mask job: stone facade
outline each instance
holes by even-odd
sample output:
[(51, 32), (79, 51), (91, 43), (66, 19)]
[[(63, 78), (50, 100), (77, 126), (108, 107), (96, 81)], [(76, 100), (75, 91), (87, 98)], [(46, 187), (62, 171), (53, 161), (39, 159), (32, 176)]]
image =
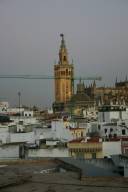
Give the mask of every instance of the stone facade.
[(69, 100), (65, 106), (65, 110), (71, 112), (72, 114), (79, 115), (83, 115), (83, 111), (90, 108), (90, 107), (94, 107), (95, 105), (95, 103), (94, 98), (93, 98), (89, 96), (85, 93), (85, 87), (83, 82), (82, 84), (81, 80), (77, 85), (77, 90), (75, 94), (71, 97), (70, 102)]
[(94, 98), (98, 106), (98, 104), (117, 104), (126, 105), (124, 104), (128, 105), (128, 83), (127, 78), (125, 81), (119, 82), (116, 81), (115, 85), (112, 87), (96, 87), (96, 83), (95, 82), (87, 87), (85, 89), (86, 94), (92, 98)]

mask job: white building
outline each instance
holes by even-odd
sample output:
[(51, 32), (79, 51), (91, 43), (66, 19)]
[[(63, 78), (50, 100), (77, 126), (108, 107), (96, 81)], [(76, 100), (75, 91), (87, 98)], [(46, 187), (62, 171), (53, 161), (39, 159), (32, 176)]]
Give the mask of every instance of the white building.
[(34, 125), (35, 123), (35, 125), (39, 124), (38, 120), (34, 117), (20, 116), (21, 117), (16, 116), (12, 116), (11, 115), (10, 120), (14, 121), (14, 123), (18, 124), (20, 121), (20, 124), (27, 125), (29, 124)]
[(120, 120), (128, 120), (128, 108), (126, 106), (120, 105), (104, 105), (100, 107), (99, 108), (98, 117), (98, 121), (101, 122), (108, 122), (106, 123), (116, 122)]
[(10, 133), (10, 143), (26, 142), (35, 143), (35, 139), (36, 141), (34, 132), (29, 132), (27, 133)]
[(98, 117), (98, 130), (100, 134), (100, 136), (104, 138), (117, 137), (124, 137), (128, 136), (128, 108), (125, 107), (127, 106), (111, 105), (104, 105), (99, 108)]
[(25, 111), (27, 110), (23, 111), (23, 116), (26, 117), (33, 117), (34, 113), (33, 111)]
[(8, 144), (0, 145), (0, 159), (15, 159), (24, 158), (25, 156), (24, 144), (22, 143), (14, 143), (12, 144)]
[(99, 130), (100, 134), (101, 137), (105, 138), (116, 137), (120, 137), (120, 136), (124, 137), (128, 136), (128, 127), (124, 125), (116, 123), (102, 123), (98, 125)]
[(52, 124), (51, 133), (53, 135), (51, 135), (54, 139), (58, 139), (62, 141), (68, 141), (73, 139), (72, 135), (69, 129), (70, 125), (70, 123), (66, 121), (63, 121), (63, 119), (59, 119), (61, 120), (56, 120), (52, 121), (52, 122), (51, 126)]
[(118, 155), (122, 154), (121, 140), (119, 141), (106, 141), (105, 143), (105, 140), (102, 144), (103, 150), (103, 157), (110, 157), (112, 155)]

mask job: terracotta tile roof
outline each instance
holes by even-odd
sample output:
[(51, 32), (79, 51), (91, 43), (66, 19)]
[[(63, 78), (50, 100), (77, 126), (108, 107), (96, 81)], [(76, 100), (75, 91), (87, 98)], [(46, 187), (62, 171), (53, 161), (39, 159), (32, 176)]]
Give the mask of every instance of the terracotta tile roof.
[(99, 143), (101, 138), (99, 137), (94, 137), (90, 138), (83, 138), (75, 139), (68, 142), (70, 143)]

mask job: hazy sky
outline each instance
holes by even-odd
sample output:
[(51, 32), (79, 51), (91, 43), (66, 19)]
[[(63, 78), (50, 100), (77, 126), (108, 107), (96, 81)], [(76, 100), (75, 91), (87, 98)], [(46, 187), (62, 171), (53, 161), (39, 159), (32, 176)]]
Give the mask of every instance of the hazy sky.
[[(100, 85), (113, 85), (116, 77), (123, 80), (128, 72), (128, 0), (0, 0), (0, 75), (17, 74), (53, 75), (54, 60), (58, 61), (58, 54), (60, 43), (60, 39), (59, 34), (64, 32), (70, 60), (73, 58), (74, 61), (75, 75), (80, 76), (93, 76), (98, 75), (104, 77)], [(22, 104), (46, 106), (50, 106), (54, 98), (54, 80), (20, 80), (0, 79), (0, 100), (8, 100), (12, 105), (16, 105), (18, 101), (17, 91), (21, 91)]]

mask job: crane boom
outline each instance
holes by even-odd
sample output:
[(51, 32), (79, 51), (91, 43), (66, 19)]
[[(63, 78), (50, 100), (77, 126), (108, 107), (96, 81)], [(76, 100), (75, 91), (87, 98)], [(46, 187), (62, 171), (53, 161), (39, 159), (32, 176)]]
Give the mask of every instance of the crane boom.
[[(72, 79), (69, 77), (62, 77), (58, 78), (57, 76), (57, 78), (53, 76), (47, 75), (0, 75), (0, 78), (3, 79)], [(96, 76), (94, 77), (73, 77), (72, 81), (73, 80), (100, 80), (98, 81), (102, 80), (102, 77), (100, 76)]]

